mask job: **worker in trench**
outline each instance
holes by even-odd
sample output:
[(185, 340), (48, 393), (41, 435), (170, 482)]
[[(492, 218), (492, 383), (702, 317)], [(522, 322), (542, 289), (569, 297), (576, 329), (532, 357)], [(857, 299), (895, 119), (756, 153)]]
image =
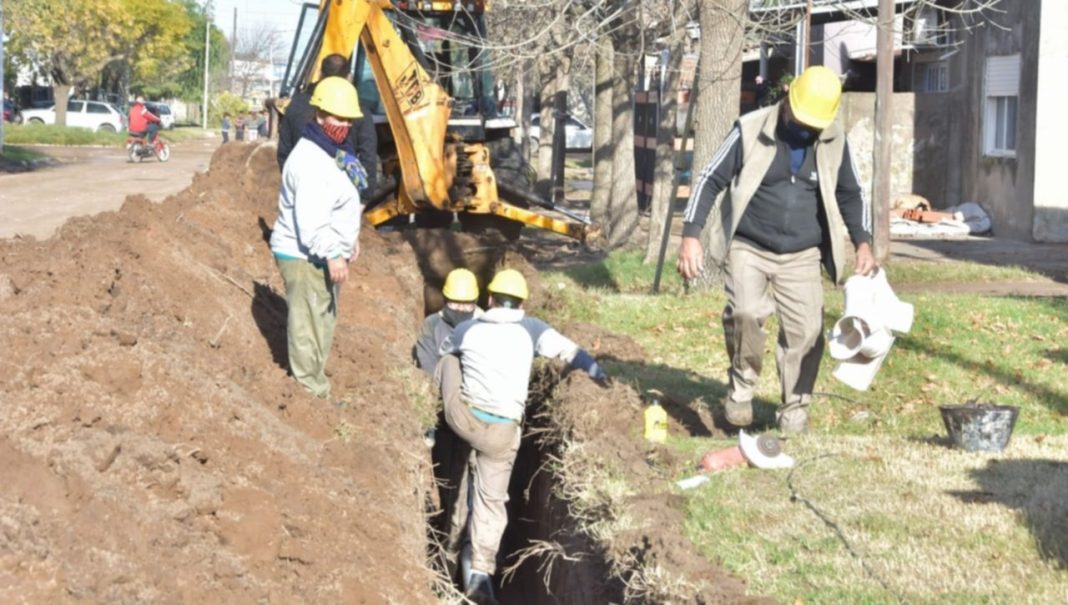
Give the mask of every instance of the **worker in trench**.
[(435, 369), (435, 380), (442, 398), (446, 423), (470, 449), (469, 464), (464, 467), (457, 499), (448, 526), (445, 547), (451, 573), (456, 567), (458, 558), (465, 595), (477, 604), (496, 603), (491, 577), (496, 571), (498, 548), (507, 523), (508, 486), (520, 442), (534, 355), (561, 359), (574, 368), (583, 370), (600, 385), (608, 386), (608, 378), (591, 355), (543, 321), (526, 315), (523, 306), (529, 295), (526, 279), (515, 269), (506, 269), (497, 273), (488, 285), (489, 309), (482, 315), (459, 324), (440, 348), (441, 358)]
[[(444, 299), (444, 305), (442, 309), (427, 316), (424, 320), (412, 352), (415, 364), (432, 378), (441, 354), (441, 346), (458, 325), (467, 320), (481, 316), (483, 311), (477, 304), (480, 292), (476, 274), (465, 268), (455, 268), (447, 274), (441, 293)], [(464, 477), (471, 448), (452, 431), (444, 420), (443, 414), (439, 414), (436, 426), (427, 428), (426, 439), (428, 446), (432, 448), (434, 471), (441, 509), (434, 519), (435, 530), (448, 532), (447, 524), (454, 511), (461, 488), (460, 482)]]
[(761, 369), (765, 340), (764, 323), (776, 311), (779, 319), (777, 358), (782, 398), (776, 416), (779, 429), (787, 433), (807, 430), (809, 405), (823, 349), (821, 261), (835, 283), (843, 282), (847, 235), (855, 248), (854, 273), (868, 275), (876, 268), (870, 245), (871, 212), (863, 197), (845, 133), (836, 117), (841, 97), (840, 77), (824, 66), (812, 66), (792, 83), (786, 100), (742, 116), (695, 181), (685, 214), (677, 267), (684, 279), (691, 280), (703, 273), (705, 253), (698, 238), (708, 223), (709, 257), (722, 269), (727, 302), (722, 319), (728, 357), (728, 394), (723, 406), (727, 422), (737, 427), (748, 427), (753, 421), (752, 401)]
[(285, 284), (287, 308), (287, 344), (290, 370), (294, 378), (312, 394), (323, 399), (330, 398), (331, 388), (325, 369), (336, 325), (339, 290), (348, 278), (349, 264), (358, 258), (358, 238), (362, 210), (359, 189), (364, 182), (363, 170), (347, 141), (352, 120), (361, 116), (356, 90), (345, 78), (328, 76), (317, 84), (310, 101), (315, 110), (315, 118), (304, 126), (301, 137), (286, 160), (278, 200), (278, 214), (270, 240), (270, 246)]
[(445, 301), (442, 310), (429, 315), (425, 318), (413, 349), (413, 356), (418, 366), (428, 374), (432, 376), (441, 355), (440, 350), (446, 338), (452, 334), (455, 327), (464, 321), (481, 316), (482, 310), (478, 307), (479, 287), (475, 274), (466, 268), (455, 268), (447, 274), (442, 290), (442, 295)]

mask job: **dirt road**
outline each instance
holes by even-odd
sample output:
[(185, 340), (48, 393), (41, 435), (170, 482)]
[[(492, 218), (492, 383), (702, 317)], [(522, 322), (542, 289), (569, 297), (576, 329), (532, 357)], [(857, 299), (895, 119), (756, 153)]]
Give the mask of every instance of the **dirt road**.
[(119, 209), (128, 194), (140, 193), (157, 202), (186, 188), (195, 173), (207, 170), (212, 155), (219, 143), (218, 139), (202, 139), (173, 144), (171, 159), (166, 163), (149, 160), (136, 164), (128, 163), (124, 149), (112, 148), (45, 146), (31, 148), (57, 159), (57, 165), (25, 173), (11, 174), (0, 173), (0, 208), (4, 214), (0, 224), (0, 238), (8, 238), (20, 234), (42, 239), (50, 237), (67, 218)]

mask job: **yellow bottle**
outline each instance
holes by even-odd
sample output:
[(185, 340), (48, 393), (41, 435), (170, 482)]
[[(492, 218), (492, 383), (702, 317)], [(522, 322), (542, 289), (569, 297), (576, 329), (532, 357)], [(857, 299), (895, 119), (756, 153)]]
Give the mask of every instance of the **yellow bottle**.
[(662, 443), (666, 441), (667, 435), (667, 414), (657, 399), (653, 399), (651, 403), (644, 411), (644, 438), (648, 441), (655, 443)]

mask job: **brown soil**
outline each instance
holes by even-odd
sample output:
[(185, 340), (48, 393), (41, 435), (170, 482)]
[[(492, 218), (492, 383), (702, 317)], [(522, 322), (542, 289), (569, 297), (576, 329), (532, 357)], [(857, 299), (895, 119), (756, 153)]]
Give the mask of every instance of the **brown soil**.
[[(0, 392), (0, 602), (423, 603), (434, 601), (424, 511), (435, 506), (429, 456), (409, 393), (418, 377), (410, 363), (410, 343), (424, 311), (424, 286), (433, 292), (454, 263), (472, 266), (485, 278), (503, 261), (528, 275), (535, 302), (549, 299), (532, 267), (500, 241), (438, 231), (361, 235), (361, 255), (342, 294), (338, 329), (328, 371), (342, 408), (310, 397), (286, 375), (284, 290), (265, 241), (274, 218), (278, 176), (270, 146), (228, 145), (215, 152), (210, 171), (196, 176), (188, 189), (158, 205), (134, 195), (117, 211), (69, 221), (51, 240), (0, 240), (0, 340), (5, 350)], [(688, 461), (673, 460), (662, 450), (648, 450), (639, 437), (639, 396), (621, 383), (606, 392), (578, 375), (542, 392), (540, 419), (531, 423), (513, 482), (512, 522), (503, 550), (510, 553), (539, 539), (559, 543), (571, 557), (559, 558), (548, 575), (541, 556), (527, 559), (500, 592), (504, 603), (660, 602), (666, 599), (637, 595), (609, 573), (628, 579), (636, 564), (658, 563), (698, 586), (685, 600), (706, 603), (745, 602), (744, 584), (702, 558), (682, 536), (683, 514), (668, 489), (669, 478)], [(602, 465), (633, 480), (634, 492), (625, 502), (639, 526), (605, 545), (580, 535), (546, 456), (560, 456), (560, 436), (589, 444), (579, 464)], [(579, 324), (564, 331), (596, 354), (640, 361), (645, 355), (636, 342)], [(713, 429), (703, 418), (672, 430)]]
[[(614, 536), (610, 543), (601, 545), (600, 558), (622, 576), (622, 595), (627, 601), (648, 602), (742, 603), (775, 603), (771, 600), (745, 596), (745, 583), (709, 562), (684, 535), (684, 504), (670, 489), (673, 477), (693, 465), (693, 461), (675, 456), (667, 448), (649, 445), (641, 436), (643, 401), (630, 386), (616, 383), (607, 389), (599, 387), (580, 373), (571, 373), (557, 387), (539, 416), (542, 425), (543, 447), (558, 449), (554, 454), (565, 464), (576, 465), (579, 476), (595, 477), (607, 475), (626, 478), (629, 491), (620, 504), (635, 526)], [(609, 357), (643, 364), (647, 358), (640, 346), (629, 338), (612, 334), (589, 324), (567, 326), (566, 333), (595, 350), (599, 358)], [(686, 408), (694, 421), (684, 423), (677, 419), (687, 417), (677, 409), (670, 409), (670, 430), (675, 434), (705, 435), (722, 433), (712, 425), (712, 419), (669, 399), (664, 405)], [(671, 592), (666, 585), (655, 586), (651, 593), (639, 593), (640, 582), (634, 575), (638, 568), (658, 566), (689, 585), (680, 592)], [(576, 452), (561, 455), (560, 448), (565, 441), (583, 444)], [(561, 488), (565, 493), (574, 487), (565, 480)], [(603, 510), (604, 515), (611, 517), (613, 513)]]
[(408, 247), (399, 238), (363, 233), (361, 257), (341, 299), (339, 327), (330, 366), (336, 393), (351, 399), (344, 411), (306, 395), (286, 376), (283, 290), (261, 230), (272, 222), (278, 181), (272, 153), (255, 153), (251, 146), (226, 146), (216, 152), (211, 173), (196, 176), (190, 188), (160, 206), (132, 196), (119, 212), (68, 221), (53, 240), (0, 242), (0, 311), (6, 320), (0, 328), (6, 369), (0, 373), (0, 485), (0, 601), (49, 602), (427, 602), (431, 600), (421, 510), (427, 464), (418, 424), (407, 405), (402, 371), (408, 364), (407, 340), (418, 317), (422, 282)]

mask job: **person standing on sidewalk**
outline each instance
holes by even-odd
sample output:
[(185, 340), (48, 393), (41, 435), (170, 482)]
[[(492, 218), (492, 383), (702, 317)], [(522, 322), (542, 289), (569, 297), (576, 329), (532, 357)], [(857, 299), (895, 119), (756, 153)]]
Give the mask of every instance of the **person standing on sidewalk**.
[(229, 142), (229, 137), (231, 126), (231, 117), (229, 112), (225, 112), (222, 119), (221, 125), (221, 129), (222, 143), (224, 144)]
[(339, 288), (348, 278), (348, 264), (356, 260), (359, 250), (357, 238), (361, 220), (362, 206), (356, 183), (348, 171), (337, 159), (353, 152), (346, 142), (352, 120), (361, 115), (356, 90), (344, 78), (325, 78), (316, 87), (310, 101), (316, 109), (315, 118), (305, 126), (302, 136), (285, 164), (278, 201), (278, 216), (269, 242), (285, 284), (288, 310), (287, 335), (289, 366), (294, 378), (315, 396), (326, 399), (330, 397), (330, 385), (325, 370), (336, 323)]
[(244, 141), (245, 139), (246, 117), (244, 112), (239, 112), (235, 118), (233, 123), (235, 130), (235, 141)]
[(727, 352), (730, 362), (728, 392), (724, 405), (727, 422), (739, 428), (752, 424), (752, 401), (761, 370), (765, 340), (764, 323), (776, 311), (780, 322), (777, 355), (782, 400), (775, 417), (782, 432), (801, 432), (807, 429), (809, 400), (816, 380), (823, 348), (821, 261), (835, 283), (843, 282), (847, 235), (855, 248), (854, 272), (867, 275), (876, 267), (870, 246), (870, 208), (863, 196), (842, 125), (835, 121), (841, 97), (841, 80), (827, 67), (813, 66), (805, 70), (791, 85), (787, 100), (742, 116), (696, 180), (685, 214), (677, 267), (684, 279), (693, 279), (703, 272), (704, 252), (698, 238), (708, 223), (710, 258), (723, 269), (727, 303), (722, 316)]
[[(471, 450), (469, 467), (464, 467), (457, 498), (449, 524), (445, 547), (450, 566), (455, 568), (458, 557), (466, 597), (479, 604), (496, 603), (491, 577), (495, 573), (500, 542), (508, 521), (506, 508), (510, 478), (520, 443), (532, 365), (535, 355), (558, 358), (583, 371), (604, 387), (609, 379), (591, 355), (543, 321), (526, 315), (522, 307), (529, 294), (525, 278), (515, 269), (506, 269), (496, 274), (488, 286), (490, 308), (481, 317), (461, 323), (443, 344), (435, 378), (442, 397), (446, 423)], [(469, 547), (463, 546), (465, 530)]]

